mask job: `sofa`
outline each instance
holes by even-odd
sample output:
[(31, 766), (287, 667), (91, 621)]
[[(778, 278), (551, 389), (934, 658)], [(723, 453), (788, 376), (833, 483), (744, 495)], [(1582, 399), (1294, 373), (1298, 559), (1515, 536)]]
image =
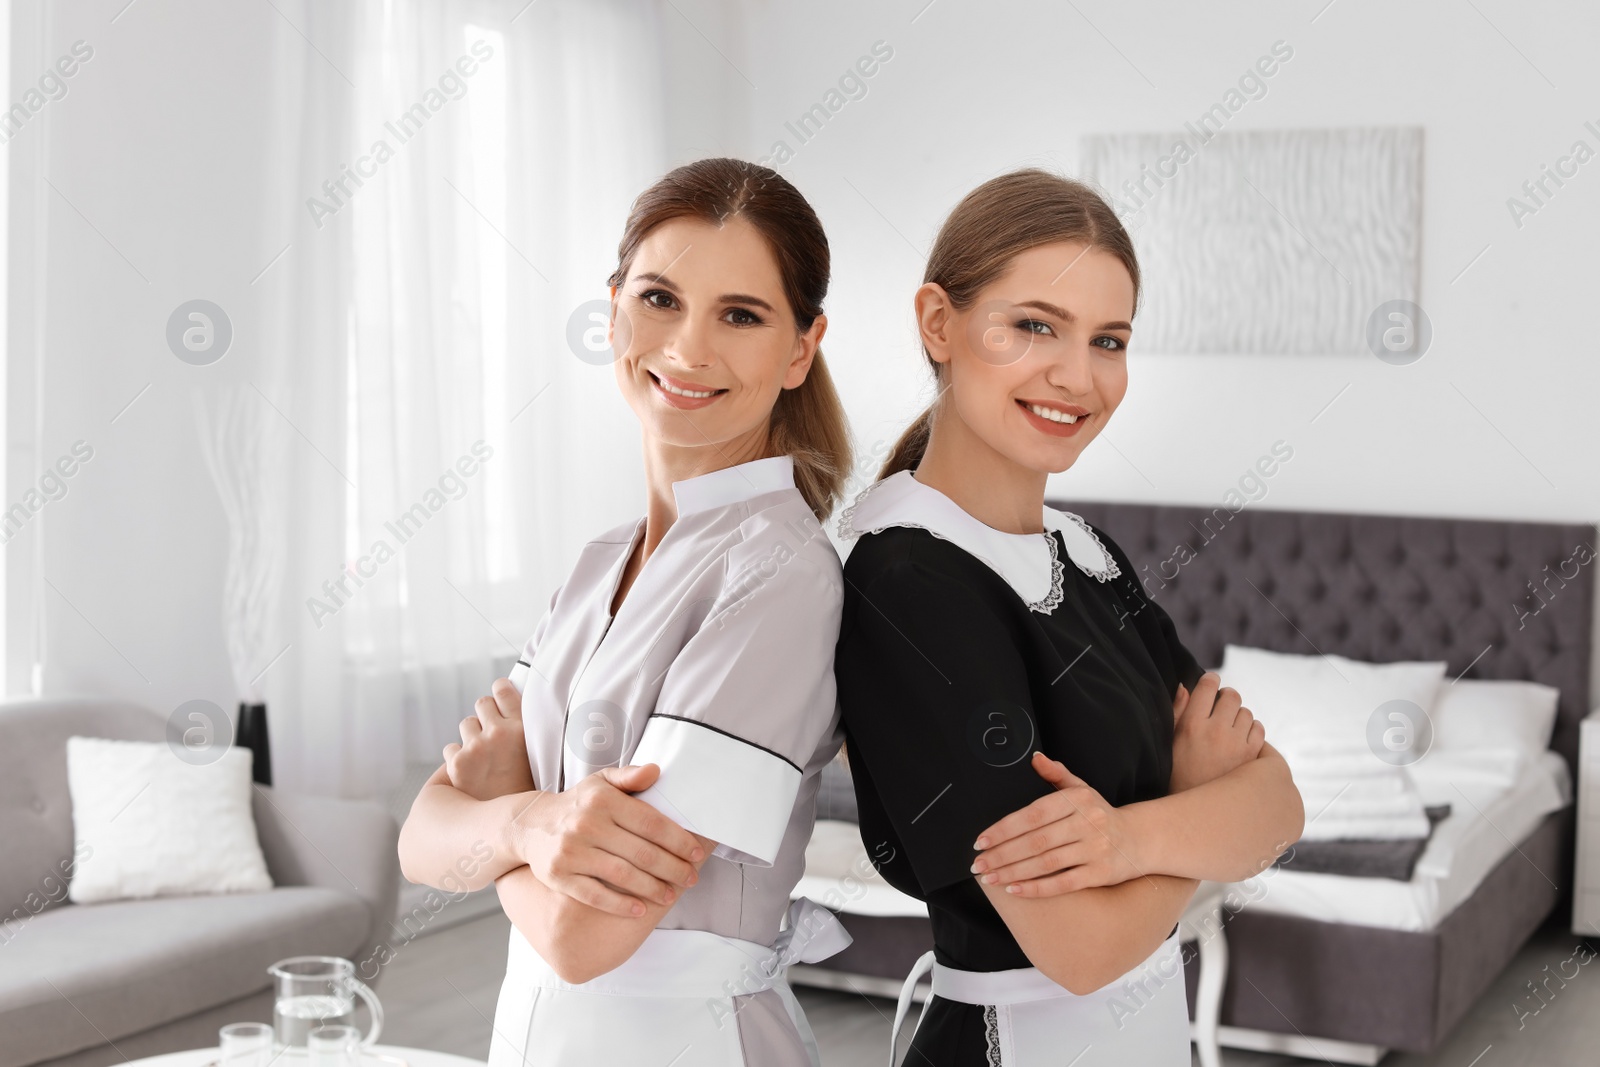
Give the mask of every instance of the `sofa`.
[(65, 746), (70, 735), (144, 741), (166, 739), (166, 716), (136, 704), (102, 699), (54, 699), (0, 703), (0, 1066), (99, 1067), (168, 1051), (216, 1045), (218, 1027), (232, 1021), (272, 1021), (273, 991), (267, 967), (295, 954), (351, 958), (371, 986), (382, 970), (368, 966), (391, 933), (399, 885), (396, 820), (374, 803), (284, 793), (269, 787), (254, 785), (253, 813), (257, 834), (275, 888), (267, 891), (113, 901), (82, 905), (69, 902), (63, 871), (70, 871), (74, 840)]

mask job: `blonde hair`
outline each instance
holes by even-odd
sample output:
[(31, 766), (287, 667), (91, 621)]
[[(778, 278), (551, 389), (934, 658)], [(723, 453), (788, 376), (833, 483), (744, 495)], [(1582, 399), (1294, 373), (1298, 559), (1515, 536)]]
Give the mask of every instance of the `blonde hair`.
[[(676, 218), (693, 217), (718, 225), (733, 217), (743, 217), (765, 238), (777, 262), (788, 302), (800, 331), (808, 330), (822, 313), (830, 272), (830, 250), (817, 213), (793, 185), (772, 169), (733, 158), (710, 158), (675, 168), (648, 188), (634, 201), (618, 250), (618, 266), (607, 282), (614, 287), (623, 283), (640, 243), (654, 227)], [(851, 461), (848, 421), (819, 347), (803, 384), (781, 392), (772, 411), (768, 442), (769, 454), (793, 456), (795, 485), (819, 520), (826, 520), (843, 488)]]
[[(957, 310), (970, 309), (980, 292), (1002, 275), (1017, 255), (1039, 245), (1063, 241), (1077, 241), (1109, 251), (1123, 263), (1132, 278), (1137, 309), (1141, 273), (1131, 239), (1108, 203), (1088, 185), (1041, 169), (1027, 168), (1001, 175), (976, 187), (961, 200), (944, 222), (933, 244), (923, 281), (940, 284)], [(925, 453), (937, 405), (937, 399), (900, 435), (877, 475), (879, 480), (903, 470), (915, 469)], [(942, 386), (941, 365), (923, 348), (936, 380)]]

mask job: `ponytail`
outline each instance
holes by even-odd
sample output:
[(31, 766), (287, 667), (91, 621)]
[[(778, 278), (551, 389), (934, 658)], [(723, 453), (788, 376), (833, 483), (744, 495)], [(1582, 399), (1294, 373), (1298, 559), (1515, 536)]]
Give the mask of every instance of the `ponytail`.
[(913, 470), (920, 464), (928, 446), (936, 403), (926, 408), (901, 435), (894, 445), (877, 475), (877, 480), (882, 480), (902, 471)]
[(820, 522), (826, 521), (843, 489), (851, 455), (847, 417), (822, 354), (819, 350), (814, 353), (810, 369), (801, 385), (781, 392), (772, 412), (768, 443), (768, 454), (793, 456), (795, 486)]

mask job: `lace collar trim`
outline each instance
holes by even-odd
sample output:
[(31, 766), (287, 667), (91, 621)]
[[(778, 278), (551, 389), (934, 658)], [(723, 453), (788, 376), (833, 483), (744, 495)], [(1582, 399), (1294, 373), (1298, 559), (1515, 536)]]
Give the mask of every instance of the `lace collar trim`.
[(916, 527), (955, 544), (981, 560), (1008, 582), (1033, 612), (1052, 613), (1062, 600), (1064, 569), (1052, 531), (1060, 532), (1069, 556), (1082, 572), (1103, 582), (1120, 575), (1120, 568), (1090, 526), (1078, 515), (1045, 506), (1042, 519), (1047, 533), (1015, 534), (997, 530), (979, 521), (941, 492), (916, 480), (910, 471), (902, 471), (867, 487), (839, 514), (838, 535), (845, 541), (892, 526)]

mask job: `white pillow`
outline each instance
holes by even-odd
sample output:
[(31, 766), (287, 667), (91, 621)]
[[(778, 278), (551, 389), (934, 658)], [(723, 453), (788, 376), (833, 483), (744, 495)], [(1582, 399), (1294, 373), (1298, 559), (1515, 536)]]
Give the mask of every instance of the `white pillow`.
[(1223, 683), (1238, 690), (1244, 704), (1266, 727), (1267, 739), (1285, 756), (1305, 804), (1307, 821), (1301, 840), (1424, 838), (1429, 830), (1424, 803), (1405, 766), (1380, 758), (1376, 746), (1398, 721), (1388, 714), (1374, 716), (1388, 701), (1403, 700), (1415, 705), (1429, 718), (1446, 666), (1445, 661), (1371, 663), (1331, 654), (1313, 657), (1227, 644), (1220, 673)]
[(1441, 686), (1434, 712), (1434, 744), (1417, 769), (1443, 769), (1447, 762), (1452, 776), (1511, 783), (1549, 747), (1557, 715), (1560, 690), (1540, 683), (1517, 680), (1462, 679)]
[(252, 755), (248, 749), (230, 748), (209, 765), (191, 765), (177, 758), (165, 742), (137, 742), (73, 736), (67, 740), (68, 779), (76, 848), (88, 856), (76, 865), (69, 884), (69, 900), (79, 904), (130, 898), (209, 893), (264, 891), (273, 887), (258, 840), (252, 813)]
[(1405, 661), (1379, 664), (1350, 659), (1339, 655), (1300, 655), (1227, 644), (1220, 673), (1223, 684), (1237, 689), (1244, 704), (1266, 728), (1267, 740), (1281, 750), (1288, 744), (1297, 747), (1333, 744), (1343, 747), (1366, 746), (1369, 721), (1380, 706), (1396, 698), (1414, 703), (1431, 718), (1446, 667), (1445, 661)]

